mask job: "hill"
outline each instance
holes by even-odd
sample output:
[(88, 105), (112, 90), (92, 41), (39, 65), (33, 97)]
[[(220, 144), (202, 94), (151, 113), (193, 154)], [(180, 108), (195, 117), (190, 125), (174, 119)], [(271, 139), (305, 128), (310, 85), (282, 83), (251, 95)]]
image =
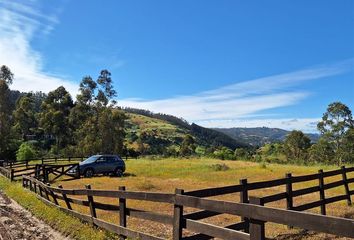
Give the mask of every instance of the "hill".
[(194, 137), (197, 146), (201, 146), (206, 148), (216, 146), (224, 146), (233, 149), (241, 147), (249, 147), (249, 145), (232, 138), (225, 134), (214, 130), (202, 127), (196, 124), (190, 124), (184, 120), (170, 115), (160, 114), (155, 114), (148, 111), (135, 109), (124, 109), (127, 117), (126, 124), (126, 143), (128, 147), (140, 152), (147, 154), (162, 154), (168, 149), (172, 151), (181, 145), (184, 137), (188, 134)]
[[(267, 143), (279, 142), (283, 141), (290, 132), (286, 130), (277, 128), (257, 127), (255, 128), (214, 128), (214, 130), (218, 131), (227, 135), (232, 138), (251, 145), (254, 146), (261, 146)], [(312, 142), (316, 142), (319, 138), (319, 134), (306, 134), (312, 141)]]

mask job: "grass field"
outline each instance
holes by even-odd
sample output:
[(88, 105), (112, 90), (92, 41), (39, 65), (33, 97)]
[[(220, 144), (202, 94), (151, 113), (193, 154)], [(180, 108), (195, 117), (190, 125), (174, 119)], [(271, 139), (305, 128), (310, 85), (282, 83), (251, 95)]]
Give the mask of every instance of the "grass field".
[[(90, 184), (93, 189), (109, 189), (116, 190), (120, 186), (126, 186), (127, 190), (162, 192), (168, 192), (173, 193), (176, 188), (181, 188), (187, 191), (191, 190), (230, 185), (239, 183), (239, 179), (247, 178), (249, 182), (267, 180), (284, 177), (285, 173), (291, 172), (294, 175), (302, 175), (316, 173), (319, 169), (328, 170), (339, 168), (335, 166), (303, 166), (270, 164), (266, 165), (251, 162), (237, 161), (224, 161), (212, 159), (140, 159), (126, 161), (127, 169), (126, 176), (120, 178), (105, 176), (100, 176), (92, 178), (83, 178), (75, 180), (56, 182), (57, 185), (61, 184), (65, 188), (84, 188), (85, 184)], [(171, 232), (171, 228), (161, 224), (153, 223), (148, 221), (128, 218), (128, 227), (163, 237), (169, 237)], [(132, 200), (128, 202), (128, 207), (153, 211), (171, 215), (173, 207), (168, 204), (155, 203)], [(347, 217), (353, 218), (354, 214), (354, 208), (347, 206), (345, 201), (327, 205), (327, 215)], [(266, 229), (268, 237), (288, 238), (287, 234), (300, 232), (295, 229), (289, 230), (284, 226), (275, 224), (267, 223)], [(203, 220), (203, 221), (217, 224), (221, 226), (231, 224), (237, 222), (239, 217), (224, 214)], [(260, 197), (285, 191), (285, 186), (281, 186), (259, 190), (251, 191), (249, 196), (256, 196)], [(294, 205), (319, 200), (319, 193), (308, 194), (308, 195), (295, 198)], [(102, 211), (98, 211), (99, 217), (103, 219), (114, 223), (118, 223), (118, 215), (111, 212)], [(229, 194), (213, 198), (218, 199), (238, 202), (239, 198), (239, 194)], [(344, 187), (338, 187), (326, 191), (326, 196), (336, 195), (344, 193)], [(301, 188), (318, 185), (318, 181), (295, 184), (294, 190)], [(304, 239), (321, 239), (329, 236), (322, 234), (307, 234), (301, 237)], [(101, 198), (96, 197), (96, 201), (117, 204), (117, 199)], [(285, 201), (279, 201), (267, 205), (275, 207), (285, 208)], [(88, 209), (80, 206), (75, 206), (76, 211), (77, 210), (88, 214)], [(218, 164), (221, 165), (225, 164), (228, 169), (223, 171), (214, 166)], [(326, 182), (339, 180), (340, 176), (328, 178)], [(319, 209), (313, 209), (312, 212), (319, 212)], [(186, 212), (194, 210), (186, 208)], [(348, 177), (354, 177), (353, 173)]]
[(40, 200), (31, 192), (23, 188), (19, 182), (10, 182), (7, 178), (0, 176), (0, 190), (4, 192), (8, 196), (14, 200), (28, 210), (33, 213), (33, 215), (42, 220), (55, 229), (59, 231), (64, 235), (74, 239), (83, 240), (100, 240), (119, 239), (112, 234), (105, 231), (99, 230), (87, 224), (83, 223), (78, 219), (70, 216), (62, 212), (58, 209), (54, 207), (47, 206)]

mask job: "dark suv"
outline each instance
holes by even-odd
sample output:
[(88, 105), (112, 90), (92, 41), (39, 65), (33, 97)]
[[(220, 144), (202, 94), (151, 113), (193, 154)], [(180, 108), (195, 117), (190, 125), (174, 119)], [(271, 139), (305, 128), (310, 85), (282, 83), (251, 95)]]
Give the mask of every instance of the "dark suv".
[(107, 174), (112, 173), (117, 176), (121, 177), (123, 174), (125, 170), (125, 163), (119, 156), (115, 155), (94, 155), (79, 163), (79, 167), (80, 175), (84, 175), (86, 177), (91, 177), (95, 174)]

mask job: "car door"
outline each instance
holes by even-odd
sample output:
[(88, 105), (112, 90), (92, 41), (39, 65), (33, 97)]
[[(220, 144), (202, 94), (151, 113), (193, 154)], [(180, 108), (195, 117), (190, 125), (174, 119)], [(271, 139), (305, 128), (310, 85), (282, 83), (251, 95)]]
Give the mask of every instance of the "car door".
[(101, 174), (99, 173), (105, 173), (107, 168), (107, 158), (105, 156), (101, 156), (100, 158), (96, 160), (94, 168), (95, 173)]

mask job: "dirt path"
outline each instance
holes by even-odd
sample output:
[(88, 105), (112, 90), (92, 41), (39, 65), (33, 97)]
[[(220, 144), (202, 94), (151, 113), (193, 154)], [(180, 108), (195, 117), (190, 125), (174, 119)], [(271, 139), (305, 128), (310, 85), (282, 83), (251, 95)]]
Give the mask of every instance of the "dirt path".
[(10, 199), (0, 190), (0, 240), (19, 240), (17, 239), (30, 240), (69, 240), (69, 238), (65, 237), (58, 232), (54, 230), (43, 222), (34, 217), (30, 212), (26, 210), (14, 201)]

